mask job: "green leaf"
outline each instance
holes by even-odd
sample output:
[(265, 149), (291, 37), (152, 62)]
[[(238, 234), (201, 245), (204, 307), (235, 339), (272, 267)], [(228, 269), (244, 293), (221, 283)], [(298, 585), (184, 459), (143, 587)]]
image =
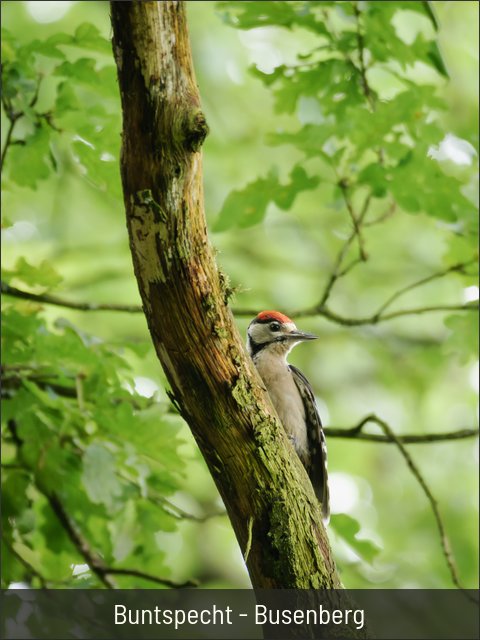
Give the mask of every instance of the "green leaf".
[(297, 195), (301, 192), (315, 189), (319, 185), (320, 179), (315, 176), (309, 176), (305, 170), (301, 165), (296, 165), (290, 173), (290, 182), (285, 185), (280, 185), (280, 188), (275, 195), (274, 200), (275, 204), (285, 211), (291, 208)]
[(425, 3), (417, 2), (400, 2), (390, 3), (370, 1), (362, 15), (366, 32), (366, 46), (373, 56), (375, 62), (385, 62), (395, 60), (405, 70), (419, 61), (431, 66), (443, 76), (448, 77), (446, 68), (435, 41), (430, 38), (426, 39), (422, 33), (418, 34), (413, 43), (407, 43), (398, 36), (393, 24), (392, 19), (395, 13), (400, 10), (413, 11), (428, 17), (435, 30), (437, 25), (429, 5), (425, 11)]
[(97, 62), (92, 58), (79, 58), (73, 62), (65, 61), (56, 67), (53, 75), (68, 78), (72, 81), (82, 84), (90, 88), (98, 94), (107, 97), (117, 98), (118, 94), (118, 86), (111, 66), (99, 67)]
[(368, 165), (359, 173), (358, 180), (359, 184), (367, 184), (371, 187), (372, 193), (375, 197), (381, 198), (385, 196), (387, 191), (387, 184), (385, 176), (385, 168), (378, 163), (373, 163)]
[(37, 315), (23, 308), (21, 313), (17, 308), (10, 307), (2, 310), (2, 359), (4, 363), (17, 365), (29, 361), (33, 354), (33, 344), (34, 336), (41, 330), (42, 324)]
[[(450, 315), (445, 319), (444, 324), (452, 331), (444, 346), (444, 351), (449, 354), (455, 353), (462, 364), (466, 364), (473, 359), (478, 357), (479, 347), (478, 318), (478, 314), (474, 311), (467, 311), (461, 314)], [(472, 308), (478, 307), (478, 299), (476, 303), (472, 303)]]
[(96, 26), (90, 23), (85, 22), (77, 27), (74, 37), (74, 45), (87, 49), (90, 51), (97, 51), (101, 53), (104, 53), (110, 56), (112, 52), (112, 49), (110, 41), (102, 36)]
[(62, 50), (57, 47), (59, 43), (58, 38), (52, 37), (43, 40), (35, 40), (31, 42), (25, 47), (26, 51), (45, 56), (51, 58), (63, 60), (66, 58), (65, 54)]
[(297, 149), (304, 153), (307, 158), (323, 155), (322, 149), (325, 143), (333, 133), (332, 127), (328, 125), (319, 125), (307, 124), (295, 133), (289, 133), (285, 132), (279, 133), (271, 133), (266, 136), (267, 143), (273, 146), (288, 144), (294, 145)]
[(61, 81), (57, 87), (57, 95), (55, 105), (55, 114), (57, 119), (63, 115), (68, 115), (73, 111), (77, 111), (81, 109), (82, 105), (71, 83), (67, 81)]
[(91, 501), (95, 504), (103, 504), (109, 512), (115, 511), (118, 504), (118, 499), (122, 492), (121, 484), (116, 474), (116, 467), (115, 458), (106, 445), (100, 442), (95, 442), (88, 446), (83, 457), (83, 469), (82, 480), (86, 491)]
[[(283, 1), (258, 0), (254, 3), (248, 2), (233, 2), (223, 1), (215, 4), (225, 23), (235, 28), (244, 30), (268, 26), (275, 26), (290, 29), (295, 26), (301, 26), (322, 35), (329, 35), (323, 20), (316, 17), (315, 12), (311, 10), (309, 3), (304, 2), (300, 3)], [(323, 5), (328, 5), (333, 3), (327, 2), (322, 2)]]
[(3, 270), (3, 277), (11, 281), (17, 281), (30, 287), (35, 287), (40, 286), (45, 290), (49, 290), (57, 286), (63, 279), (54, 268), (51, 263), (45, 260), (41, 262), (39, 266), (32, 266), (25, 258), (21, 257), (15, 262), (15, 267), (11, 270)]
[(36, 189), (40, 181), (49, 177), (52, 171), (50, 143), (51, 130), (44, 126), (37, 126), (32, 134), (26, 136), (22, 145), (15, 145), (9, 148), (8, 167), (8, 177), (18, 185)]
[[(434, 27), (435, 31), (438, 31), (438, 22), (434, 10), (432, 6), (432, 2), (429, 0), (423, 0), (421, 3), (421, 7), (424, 12), (428, 17)], [(411, 3), (407, 3), (410, 5)], [(409, 6), (409, 10), (411, 7)], [(417, 10), (416, 8), (413, 10)]]
[(138, 539), (141, 533), (139, 526), (136, 505), (135, 501), (129, 500), (121, 511), (112, 518), (108, 524), (108, 528), (110, 532), (112, 541), (112, 553), (116, 562), (120, 562), (130, 555), (135, 548)]
[(9, 63), (13, 61), (15, 57), (15, 52), (18, 46), (16, 39), (10, 30), (9, 30), (2, 26), (1, 31), (1, 54), (2, 62), (4, 65)]
[(19, 520), (29, 508), (31, 502), (27, 496), (27, 490), (32, 480), (26, 470), (20, 469), (14, 469), (14, 470), (2, 472), (2, 508), (1, 513), (3, 525), (3, 535), (11, 533), (12, 527), (18, 526)]
[(442, 57), (439, 49), (437, 43), (432, 41), (430, 44), (426, 54), (429, 59), (440, 74), (449, 79), (449, 74)]
[(278, 180), (275, 172), (271, 170), (266, 178), (260, 178), (249, 184), (242, 190), (235, 190), (230, 193), (225, 201), (214, 226), (214, 231), (223, 231), (230, 228), (238, 226), (244, 227), (253, 226), (262, 221), (266, 213), (266, 209), (269, 203), (273, 200), (274, 194), (278, 186)]
[(336, 514), (331, 517), (331, 526), (340, 537), (360, 556), (371, 564), (380, 551), (380, 549), (372, 540), (358, 539), (357, 535), (360, 531), (361, 527), (357, 520), (349, 515), (341, 513), (342, 514)]
[(433, 217), (450, 222), (471, 218), (474, 214), (476, 208), (472, 203), (462, 192), (462, 183), (456, 178), (445, 173), (438, 162), (427, 157), (427, 146), (418, 144), (414, 150), (409, 151), (390, 173), (390, 190), (402, 208), (411, 213), (423, 212)]
[(224, 202), (213, 231), (222, 231), (235, 226), (243, 228), (253, 226), (261, 222), (265, 216), (268, 205), (273, 202), (279, 207), (285, 210), (289, 209), (300, 192), (314, 189), (319, 183), (319, 179), (315, 177), (310, 177), (300, 165), (296, 165), (290, 173), (290, 182), (284, 184), (280, 183), (276, 171), (272, 168), (266, 178), (261, 178), (249, 184), (242, 191), (232, 191)]

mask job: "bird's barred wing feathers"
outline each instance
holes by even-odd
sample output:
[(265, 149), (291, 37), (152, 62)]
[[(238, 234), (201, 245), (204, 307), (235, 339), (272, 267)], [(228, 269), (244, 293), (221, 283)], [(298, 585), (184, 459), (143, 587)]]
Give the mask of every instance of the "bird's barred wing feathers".
[(306, 415), (309, 449), (311, 453), (308, 471), (315, 492), (322, 505), (322, 513), (324, 521), (328, 523), (329, 517), (329, 496), (327, 466), (327, 452), (326, 443), (321, 421), (313, 392), (310, 384), (301, 371), (292, 365), (289, 365), (290, 370), (302, 398)]

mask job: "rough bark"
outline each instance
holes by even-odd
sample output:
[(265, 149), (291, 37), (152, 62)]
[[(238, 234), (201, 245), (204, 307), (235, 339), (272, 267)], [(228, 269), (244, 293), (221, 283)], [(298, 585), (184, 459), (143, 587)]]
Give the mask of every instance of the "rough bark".
[(318, 505), (305, 471), (287, 439), (246, 351), (227, 305), (226, 283), (217, 269), (207, 236), (204, 212), (200, 147), (208, 130), (202, 110), (194, 74), (183, 3), (175, 1), (156, 2), (112, 2), (113, 47), (117, 65), (123, 113), (123, 142), (121, 168), (128, 230), (133, 261), (147, 322), (158, 357), (168, 378), (177, 405), (195, 437), (223, 499), (246, 562), (254, 588), (335, 588), (341, 586)]

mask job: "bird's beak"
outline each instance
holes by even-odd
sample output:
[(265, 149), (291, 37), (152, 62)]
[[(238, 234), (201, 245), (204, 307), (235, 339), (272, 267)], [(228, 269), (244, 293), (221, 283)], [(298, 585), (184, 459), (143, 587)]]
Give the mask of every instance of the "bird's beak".
[(288, 334), (287, 336), (289, 339), (293, 339), (298, 341), (302, 341), (313, 340), (319, 338), (316, 335), (296, 330)]

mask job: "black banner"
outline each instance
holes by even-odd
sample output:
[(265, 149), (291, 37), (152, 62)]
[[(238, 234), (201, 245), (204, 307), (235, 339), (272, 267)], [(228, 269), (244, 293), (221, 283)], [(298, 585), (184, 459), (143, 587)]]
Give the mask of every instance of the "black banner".
[(479, 638), (478, 592), (451, 590), (352, 590), (348, 591), (240, 590), (78, 590), (5, 590), (0, 593), (1, 616), (0, 635), (7, 640), (23, 640), (29, 638), (52, 640), (78, 639), (82, 640), (153, 639), (164, 640), (231, 639), (248, 640), (261, 639), (284, 640), (296, 638), (355, 638), (385, 640), (470, 640)]

